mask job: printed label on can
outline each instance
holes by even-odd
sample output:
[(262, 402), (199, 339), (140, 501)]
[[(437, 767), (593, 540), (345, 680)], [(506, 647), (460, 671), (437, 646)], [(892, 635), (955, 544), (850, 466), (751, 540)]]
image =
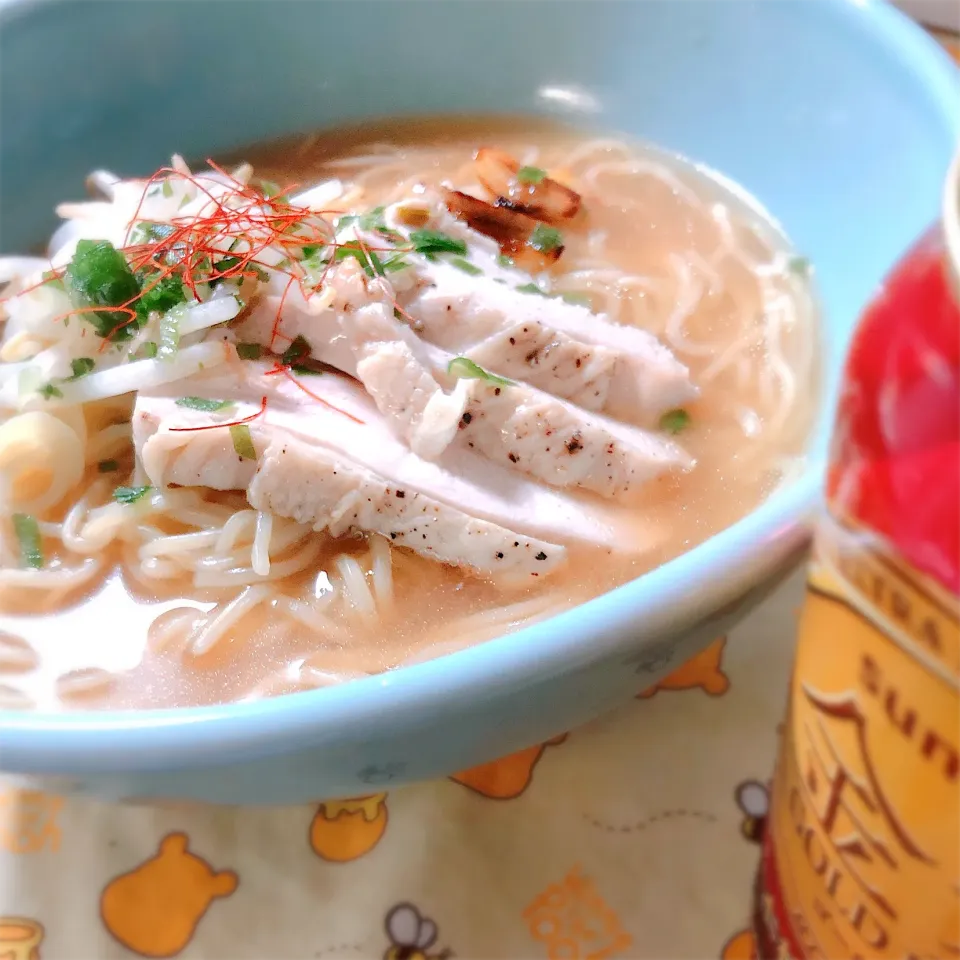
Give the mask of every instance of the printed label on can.
[(960, 632), (957, 598), (898, 560), (876, 540), (831, 520), (819, 531), (791, 685), (788, 718), (774, 782), (766, 848), (761, 869), (762, 921), (778, 955), (814, 958), (919, 958), (960, 957)]

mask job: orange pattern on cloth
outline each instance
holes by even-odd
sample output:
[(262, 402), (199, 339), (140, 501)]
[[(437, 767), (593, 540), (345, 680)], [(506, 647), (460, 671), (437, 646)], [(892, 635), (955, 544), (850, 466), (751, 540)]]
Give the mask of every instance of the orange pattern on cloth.
[(738, 932), (729, 938), (722, 948), (721, 955), (721, 960), (757, 960), (758, 956), (756, 940), (753, 931), (749, 929), (745, 929)]
[(633, 938), (624, 928), (617, 913), (604, 901), (589, 877), (583, 874), (579, 865), (575, 865), (563, 880), (548, 887), (531, 902), (522, 915), (527, 922), (531, 936), (545, 946), (550, 960), (585, 958), (589, 960), (604, 960), (632, 946)]
[(336, 862), (347, 862), (360, 858), (375, 847), (385, 832), (388, 820), (388, 810), (386, 804), (386, 792), (349, 799), (325, 802), (320, 804), (310, 826), (309, 837), (310, 846), (317, 855), (326, 860)]
[(0, 848), (15, 854), (31, 854), (47, 851), (55, 853), (60, 849), (61, 833), (57, 819), (64, 802), (61, 797), (32, 790), (11, 789), (0, 793)]
[(452, 775), (450, 779), (490, 799), (514, 799), (523, 794), (532, 781), (533, 771), (547, 746), (562, 744), (568, 735), (562, 734), (542, 744), (527, 748), (494, 761), (474, 767), (465, 771)]
[(40, 960), (39, 948), (45, 934), (43, 926), (37, 921), (29, 918), (10, 916), (0, 916), (0, 960)]
[(173, 957), (190, 943), (198, 924), (215, 899), (232, 895), (240, 881), (233, 870), (216, 871), (204, 859), (188, 851), (188, 838), (185, 833), (174, 832), (164, 837), (159, 846), (157, 854), (128, 872), (114, 878), (104, 887), (100, 904), (102, 921), (108, 932), (120, 943), (135, 953), (147, 957)]
[(662, 680), (638, 694), (638, 698), (645, 699), (651, 697), (660, 690), (680, 691), (699, 688), (711, 696), (721, 696), (726, 693), (730, 685), (729, 679), (722, 668), (722, 657), (727, 641), (727, 637), (722, 637), (693, 657)]

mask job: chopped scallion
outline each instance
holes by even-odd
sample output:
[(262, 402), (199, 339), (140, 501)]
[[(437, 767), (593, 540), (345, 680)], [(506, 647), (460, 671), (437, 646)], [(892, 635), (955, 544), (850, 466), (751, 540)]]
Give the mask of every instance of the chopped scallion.
[(34, 569), (41, 569), (44, 565), (41, 537), (38, 523), (34, 517), (26, 514), (16, 513), (12, 518), (15, 534), (19, 544), (21, 566)]
[(497, 265), (504, 268), (512, 268), (514, 265), (514, 259), (504, 254), (497, 254), (496, 261)]
[(43, 284), (59, 290), (65, 290), (65, 286), (63, 280), (55, 271), (50, 270), (44, 272), (42, 275)]
[(395, 255), (382, 262), (383, 270), (386, 272), (395, 272), (406, 268), (411, 265), (404, 259), (402, 255)]
[(259, 181), (262, 194), (266, 198), (281, 203), (287, 202), (287, 198), (282, 192), (282, 188), (276, 183), (272, 181), (261, 178)]
[(450, 253), (462, 256), (467, 255), (467, 246), (465, 242), (440, 231), (425, 229), (411, 231), (410, 240), (416, 253), (426, 256), (434, 256), (441, 253)]
[(807, 257), (795, 255), (789, 258), (787, 266), (789, 271), (793, 274), (802, 278), (808, 278), (812, 271), (812, 263)]
[(42, 385), (38, 390), (39, 394), (46, 400), (54, 398), (63, 398), (63, 393), (59, 388), (51, 382)]
[(166, 198), (171, 198), (173, 195), (173, 189), (172, 185), (168, 179), (164, 179), (162, 185), (161, 191), (163, 196)]
[(123, 504), (133, 504), (139, 501), (149, 493), (153, 489), (150, 485), (132, 487), (122, 486), (116, 488), (113, 493), (113, 498), (115, 502)]
[(130, 245), (134, 246), (158, 243), (169, 238), (174, 232), (175, 228), (172, 224), (147, 221), (139, 221), (130, 231), (128, 240)]
[(447, 372), (459, 379), (479, 379), (493, 384), (506, 386), (513, 385), (513, 381), (503, 377), (490, 373), (468, 358), (460, 355), (451, 360), (448, 365)]
[(262, 353), (262, 348), (260, 344), (256, 343), (237, 343), (236, 346), (237, 353), (240, 358), (246, 360), (256, 360), (260, 358)]
[(302, 335), (298, 335), (289, 345), (281, 356), (281, 362), (285, 365), (289, 366), (304, 360), (310, 357), (312, 350), (310, 343)]
[(522, 166), (517, 172), (516, 178), (518, 182), (525, 184), (539, 184), (546, 178), (547, 174), (545, 170), (541, 168), (533, 166)]
[(533, 230), (527, 242), (529, 246), (541, 253), (548, 254), (563, 249), (563, 239), (561, 231), (543, 224), (538, 224)]
[(339, 262), (351, 258), (356, 259), (364, 269), (368, 276), (384, 276), (384, 267), (373, 251), (366, 251), (358, 241), (349, 241), (338, 246), (334, 254), (334, 261)]
[(538, 285), (532, 282), (530, 282), (525, 284), (516, 286), (517, 292), (536, 294), (542, 296), (548, 296)]
[(690, 422), (690, 416), (688, 412), (682, 408), (678, 408), (673, 410), (668, 411), (661, 416), (659, 424), (661, 429), (672, 434), (678, 434), (688, 426)]
[(453, 257), (450, 261), (451, 264), (465, 273), (475, 276), (483, 273), (482, 269), (469, 261), (461, 257)]
[(95, 366), (95, 362), (92, 358), (86, 357), (72, 359), (71, 364), (72, 376), (67, 379), (72, 380), (76, 380), (91, 373)]
[(144, 290), (136, 304), (139, 317), (145, 319), (153, 312), (164, 313), (185, 302), (188, 294), (179, 276), (171, 274), (161, 275), (157, 273), (148, 273), (140, 271), (136, 277)]
[[(134, 304), (140, 295), (141, 288), (124, 255), (109, 242), (81, 239), (77, 244), (72, 260), (66, 268), (64, 277), (65, 285), (74, 306), (87, 309), (81, 316), (93, 325), (98, 336), (115, 340), (128, 340), (137, 330), (139, 314), (133, 315)], [(115, 309), (119, 307), (129, 307), (131, 312)], [(88, 310), (92, 307), (106, 309)]]
[(220, 411), (233, 405), (231, 401), (218, 400), (192, 396), (179, 398), (175, 401), (176, 405), (185, 408), (201, 412), (213, 412)]
[(235, 451), (241, 459), (250, 459), (255, 460), (257, 456), (249, 428), (246, 424), (234, 424), (229, 427), (232, 441)]
[(137, 349), (134, 353), (132, 359), (136, 360), (147, 359), (152, 359), (157, 356), (158, 348), (157, 344), (153, 341), (144, 341)]

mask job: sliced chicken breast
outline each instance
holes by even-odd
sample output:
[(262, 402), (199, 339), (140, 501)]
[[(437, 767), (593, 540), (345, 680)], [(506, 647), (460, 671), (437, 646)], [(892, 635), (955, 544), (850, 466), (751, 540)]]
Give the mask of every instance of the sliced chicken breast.
[[(404, 308), (416, 319), (419, 336), (453, 353), (470, 355), (479, 346), (487, 366), (505, 376), (522, 376), (517, 369), (529, 368), (545, 390), (570, 400), (589, 390), (587, 378), (601, 381), (593, 385), (594, 401), (617, 419), (651, 425), (664, 411), (684, 405), (699, 395), (687, 368), (663, 344), (646, 331), (614, 323), (581, 305), (520, 290), (485, 276), (473, 276), (439, 260), (422, 268), (427, 285)], [(543, 348), (554, 343), (573, 359), (574, 373), (570, 374), (569, 363), (554, 370)], [(602, 377), (596, 369), (597, 350), (604, 368)]]
[(524, 383), (481, 379), (456, 382), (448, 372), (453, 355), (421, 343), (378, 304), (358, 310), (350, 325), (349, 341), (359, 358), (356, 374), (383, 414), (398, 424), (413, 448), (428, 457), (454, 442), (480, 452), (490, 459), (529, 474), (555, 487), (576, 486), (609, 497), (628, 495), (644, 483), (668, 471), (682, 471), (692, 466), (692, 459), (675, 444), (660, 437), (585, 410)]
[[(232, 402), (222, 411), (212, 413), (181, 407), (169, 393), (139, 394), (134, 417), (134, 433), (139, 457), (153, 485), (202, 485), (217, 489), (245, 489), (252, 504), (339, 533), (349, 529), (392, 535), (417, 552), (494, 576), (498, 571), (541, 575), (561, 563), (566, 545), (587, 544), (635, 553), (650, 545), (651, 534), (624, 526), (621, 512), (550, 490), (486, 460), (467, 449), (449, 449), (435, 462), (423, 460), (400, 442), (360, 387), (337, 374), (306, 378), (299, 384), (283, 375), (269, 376), (265, 364), (245, 364), (243, 369), (226, 374), (213, 371), (176, 385), (185, 394)], [(228, 424), (258, 412), (261, 394), (267, 397), (266, 412), (247, 424), (257, 459), (243, 459), (234, 448)], [(195, 429), (220, 424), (223, 429)]]

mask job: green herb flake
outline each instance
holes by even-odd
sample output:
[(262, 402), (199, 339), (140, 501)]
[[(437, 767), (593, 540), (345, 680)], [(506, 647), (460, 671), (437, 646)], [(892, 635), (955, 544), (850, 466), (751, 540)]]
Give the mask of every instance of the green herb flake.
[(661, 416), (659, 424), (660, 429), (675, 435), (684, 430), (689, 424), (691, 419), (689, 413), (680, 407), (666, 412)]
[(95, 366), (95, 362), (92, 358), (86, 357), (72, 359), (71, 364), (72, 376), (67, 380), (76, 380), (91, 373)]
[(59, 290), (66, 290), (65, 285), (61, 276), (55, 271), (50, 270), (43, 272), (42, 277), (43, 285)]
[(149, 485), (132, 487), (122, 486), (116, 488), (113, 493), (113, 498), (115, 502), (122, 504), (132, 504), (136, 503), (146, 496), (153, 488)]
[(449, 262), (456, 268), (469, 275), (475, 276), (483, 274), (483, 270), (469, 261), (461, 257), (453, 257)]
[(497, 254), (496, 261), (497, 265), (503, 268), (514, 268), (514, 259), (504, 254)]
[(806, 257), (798, 255), (790, 256), (787, 264), (787, 268), (790, 273), (804, 279), (809, 278), (813, 269), (811, 261)]
[(457, 356), (448, 363), (447, 373), (459, 379), (480, 379), (492, 384), (506, 386), (513, 385), (514, 381), (488, 372), (473, 361), (463, 356)]
[(441, 253), (449, 253), (464, 257), (467, 253), (467, 246), (465, 242), (440, 231), (425, 229), (411, 231), (410, 240), (416, 253), (426, 256), (434, 256)]
[(334, 228), (336, 233), (338, 233), (347, 227), (355, 223), (360, 219), (357, 215), (350, 214), (339, 218), (337, 220)]
[(547, 173), (544, 169), (533, 166), (523, 166), (517, 171), (516, 178), (519, 183), (534, 185), (541, 183), (546, 178)]
[(170, 237), (176, 229), (172, 224), (166, 223), (146, 221), (138, 221), (130, 231), (128, 239), (129, 244), (135, 246), (160, 243)]
[(308, 245), (303, 246), (301, 250), (301, 255), (303, 260), (309, 259), (319, 252), (321, 248), (316, 245)]
[(547, 295), (537, 284), (530, 282), (525, 284), (516, 286), (518, 292), (534, 294), (546, 297)]
[(165, 198), (171, 198), (173, 195), (173, 189), (172, 185), (168, 179), (164, 179), (161, 190), (162, 194)]
[[(109, 242), (80, 239), (73, 257), (65, 272), (64, 279), (68, 293), (75, 307), (80, 308), (100, 307), (113, 308), (133, 304), (140, 295), (140, 286), (123, 254)], [(100, 337), (117, 341), (129, 339), (136, 331), (138, 323), (129, 313), (110, 309), (83, 312), (82, 317), (91, 323)]]
[(45, 400), (49, 400), (53, 398), (62, 398), (63, 394), (61, 390), (51, 382), (49, 382), (38, 388), (38, 392)]
[(158, 351), (158, 346), (156, 342), (152, 341), (144, 341), (137, 349), (131, 358), (135, 360), (152, 359), (156, 358)]
[(236, 346), (237, 353), (240, 358), (246, 360), (259, 360), (262, 354), (262, 348), (260, 344), (256, 343), (237, 343)]
[(98, 473), (105, 473), (116, 472), (119, 468), (118, 462), (114, 459), (106, 459), (98, 462)]
[(341, 262), (347, 259), (353, 258), (357, 260), (368, 274), (372, 277), (373, 271), (370, 262), (365, 252), (358, 242), (354, 240), (339, 245), (335, 251), (333, 257), (334, 262)]
[(384, 272), (396, 272), (410, 266), (409, 262), (404, 259), (402, 255), (395, 255), (382, 262), (382, 265)]
[[(239, 279), (241, 284), (251, 272), (255, 274), (256, 278), (262, 282), (266, 282), (270, 277), (264, 269), (250, 261), (245, 262), (239, 257), (229, 255), (211, 266), (211, 272), (218, 275), (211, 276), (209, 281), (211, 286), (214, 287), (225, 279)], [(232, 273), (235, 275), (228, 277), (223, 275)]]
[(578, 306), (591, 307), (592, 303), (589, 295), (584, 293), (574, 293), (564, 293), (560, 294), (560, 299), (569, 304)]
[(246, 424), (234, 424), (229, 428), (233, 445), (235, 451), (241, 459), (247, 459), (256, 460), (257, 456), (249, 428)]
[(187, 291), (179, 277), (172, 274), (162, 275), (156, 272), (150, 273), (140, 272), (138, 278), (144, 291), (136, 305), (138, 313), (144, 320), (153, 312), (164, 313), (185, 302), (187, 298)]
[(543, 224), (538, 224), (531, 233), (527, 243), (533, 249), (544, 254), (549, 254), (563, 249), (564, 244), (561, 231)]
[(14, 532), (19, 544), (20, 552), (20, 562), (22, 567), (34, 569), (42, 569), (44, 565), (41, 536), (37, 520), (32, 516), (20, 513), (15, 513), (12, 518)]
[(281, 362), (285, 365), (289, 366), (306, 359), (310, 357), (312, 350), (310, 343), (302, 335), (298, 335), (289, 345), (281, 356)]
[(260, 178), (259, 183), (262, 195), (267, 199), (279, 203), (287, 203), (288, 199), (282, 191), (280, 185), (272, 181), (266, 179)]
[(231, 401), (210, 399), (193, 396), (179, 398), (175, 401), (176, 405), (185, 408), (202, 412), (215, 412), (220, 411), (233, 405)]

